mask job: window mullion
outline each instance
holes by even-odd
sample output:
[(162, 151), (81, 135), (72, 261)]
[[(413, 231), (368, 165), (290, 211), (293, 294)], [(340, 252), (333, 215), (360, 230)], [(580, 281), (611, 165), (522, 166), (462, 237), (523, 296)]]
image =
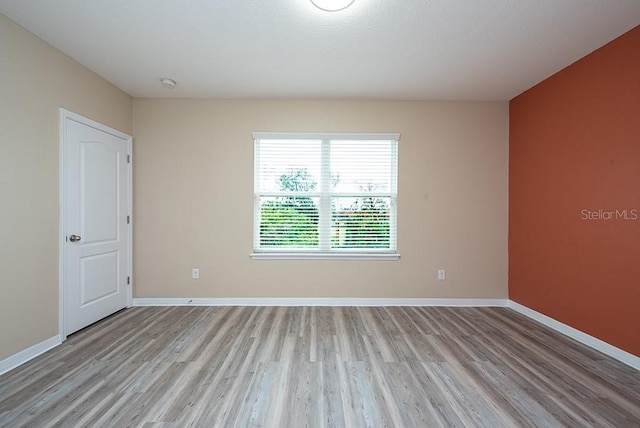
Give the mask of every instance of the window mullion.
[(321, 149), (321, 191), (319, 213), (319, 250), (326, 251), (330, 250), (331, 238), (330, 240), (331, 228), (331, 173), (330, 169), (331, 151), (331, 140), (322, 140)]

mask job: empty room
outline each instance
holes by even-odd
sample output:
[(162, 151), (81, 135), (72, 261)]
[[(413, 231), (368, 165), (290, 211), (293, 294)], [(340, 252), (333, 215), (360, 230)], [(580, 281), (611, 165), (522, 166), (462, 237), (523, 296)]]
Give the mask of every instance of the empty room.
[(636, 0), (487, 1), (415, 0), (130, 1), (0, 0), (0, 427), (640, 427), (640, 3)]

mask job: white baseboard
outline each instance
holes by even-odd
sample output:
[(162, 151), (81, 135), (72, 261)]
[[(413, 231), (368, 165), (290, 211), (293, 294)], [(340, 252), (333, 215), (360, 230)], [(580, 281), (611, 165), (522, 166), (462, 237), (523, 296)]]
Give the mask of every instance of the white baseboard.
[(640, 357), (634, 355), (603, 341), (545, 315), (513, 301), (509, 300), (508, 307), (536, 321), (588, 346), (622, 362), (640, 371)]
[(36, 344), (13, 355), (6, 358), (0, 362), (0, 375), (1, 375), (21, 365), (38, 356), (62, 343), (59, 336), (55, 336), (42, 342)]
[(462, 307), (505, 307), (509, 304), (507, 299), (446, 299), (414, 298), (133, 298), (133, 306), (370, 306), (439, 306)]

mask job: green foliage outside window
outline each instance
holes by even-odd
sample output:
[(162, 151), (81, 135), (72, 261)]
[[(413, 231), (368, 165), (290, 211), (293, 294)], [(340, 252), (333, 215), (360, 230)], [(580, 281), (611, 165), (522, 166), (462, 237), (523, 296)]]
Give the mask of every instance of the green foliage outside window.
[(343, 248), (388, 248), (390, 240), (390, 219), (388, 203), (384, 199), (369, 197), (364, 197), (358, 199), (349, 210), (342, 210), (339, 212), (333, 212), (333, 219), (332, 226), (334, 231), (332, 234), (332, 247)]
[(266, 201), (261, 205), (260, 234), (261, 245), (268, 247), (272, 246), (277, 247), (309, 248), (318, 246), (318, 236), (317, 209), (315, 216), (308, 211), (303, 210), (298, 206), (285, 201)]
[[(313, 248), (318, 246), (318, 229), (319, 213), (316, 199), (304, 196), (285, 196), (262, 201), (260, 209), (260, 246), (267, 247)], [(388, 248), (390, 241), (390, 209), (388, 199), (375, 197), (358, 197), (349, 207), (337, 209), (334, 201), (332, 201), (331, 240), (331, 248)], [(279, 176), (279, 184), (281, 191), (298, 192), (314, 192), (317, 184), (304, 168)], [(367, 184), (362, 190), (372, 192), (376, 190), (374, 184)], [(339, 177), (331, 177), (334, 185), (339, 181)]]

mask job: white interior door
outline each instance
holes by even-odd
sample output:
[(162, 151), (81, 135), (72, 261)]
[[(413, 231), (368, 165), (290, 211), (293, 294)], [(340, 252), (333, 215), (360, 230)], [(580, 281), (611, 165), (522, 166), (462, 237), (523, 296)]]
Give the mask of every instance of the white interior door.
[(61, 330), (63, 338), (129, 305), (131, 297), (130, 284), (131, 227), (130, 222), (131, 180), (130, 155), (131, 137), (68, 111), (61, 109), (61, 144), (62, 180), (61, 199), (62, 211), (61, 312)]

